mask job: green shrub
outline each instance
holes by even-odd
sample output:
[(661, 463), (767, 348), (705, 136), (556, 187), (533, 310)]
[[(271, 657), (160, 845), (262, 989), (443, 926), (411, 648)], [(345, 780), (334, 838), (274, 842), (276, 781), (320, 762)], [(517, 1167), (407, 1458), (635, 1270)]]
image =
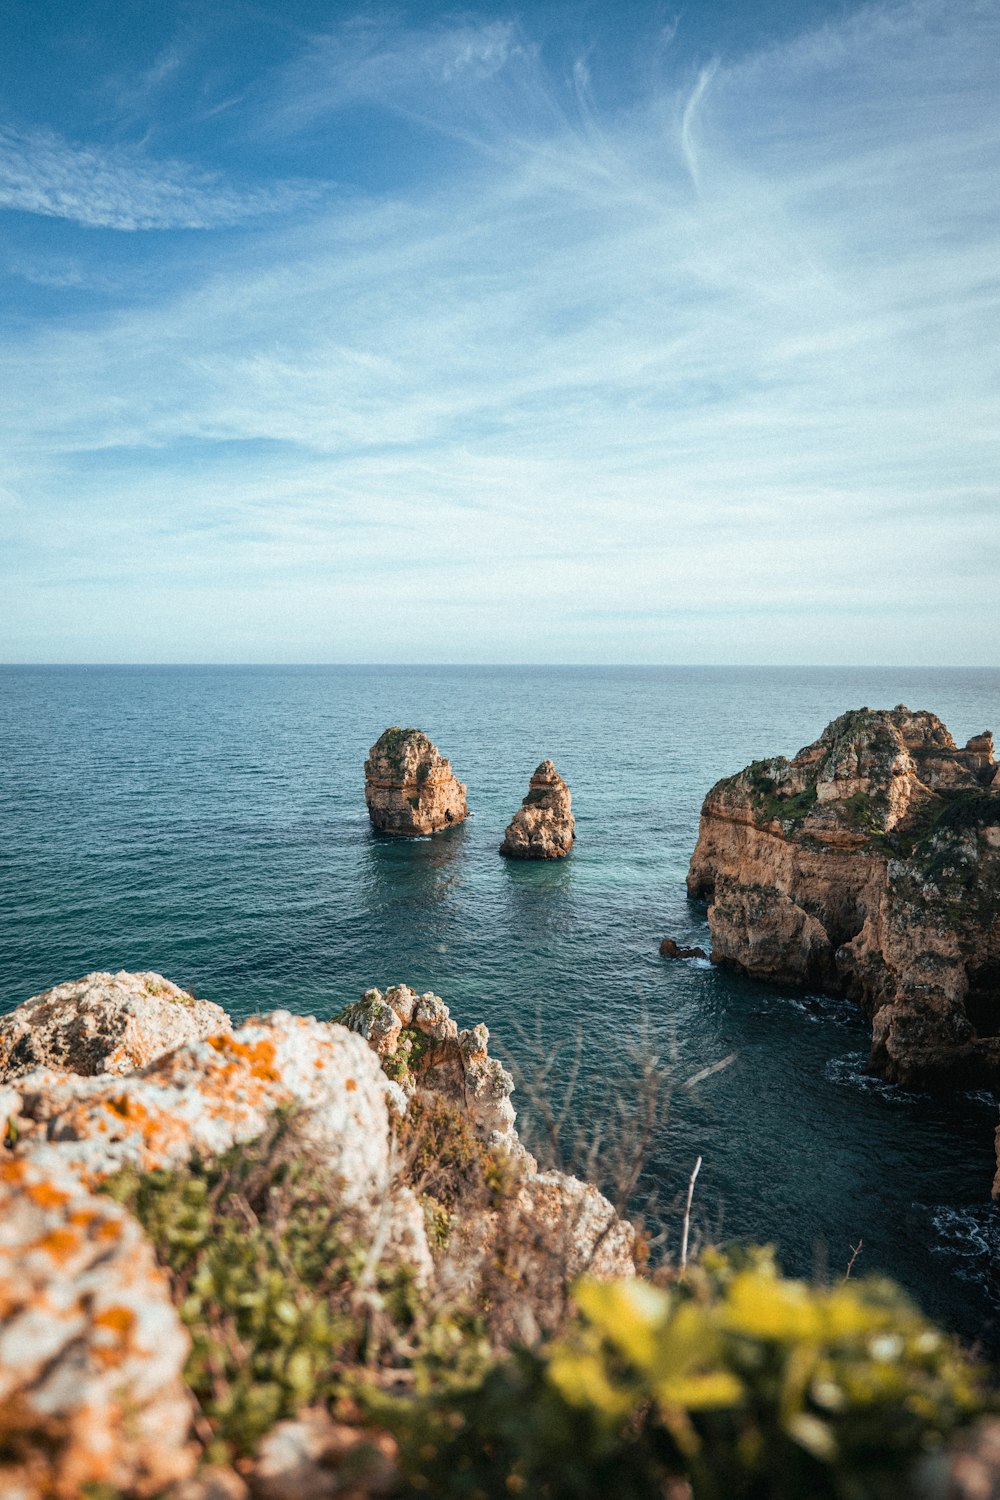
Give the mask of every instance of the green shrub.
[(293, 1415), (301, 1406), (332, 1398), (342, 1390), (345, 1372), (376, 1354), (387, 1329), (407, 1327), (416, 1312), (412, 1281), (406, 1268), (378, 1268), (372, 1287), (382, 1319), (374, 1319), (357, 1292), (366, 1272), (368, 1247), (341, 1206), (337, 1182), (297, 1146), (294, 1130), (286, 1118), (257, 1142), (237, 1148), (206, 1165), (194, 1160), (185, 1170), (118, 1174), (105, 1188), (135, 1213), (171, 1274), (175, 1301), (193, 1340), (184, 1375), (224, 1455), (248, 1453), (276, 1420)]
[(458, 1207), (474, 1209), (496, 1207), (514, 1185), (515, 1169), (506, 1151), (486, 1145), (463, 1110), (440, 1095), (429, 1091), (418, 1091), (410, 1100), (406, 1114), (396, 1124), (396, 1134), (404, 1164), (404, 1178), (419, 1193), (450, 1214)]
[(580, 1284), (575, 1295), (581, 1316), (568, 1334), (541, 1352), (522, 1351), (494, 1367), (478, 1386), (450, 1398), (398, 1409), (390, 1418), (401, 1438), (411, 1492), (484, 1500), (521, 1493), (543, 1500), (662, 1500), (685, 1477), (696, 1500), (885, 1500), (907, 1493), (905, 1476), (913, 1461), (986, 1406), (980, 1374), (889, 1282), (872, 1278), (825, 1289), (782, 1278), (766, 1250), (708, 1257), (681, 1282), (663, 1289), (641, 1281)]

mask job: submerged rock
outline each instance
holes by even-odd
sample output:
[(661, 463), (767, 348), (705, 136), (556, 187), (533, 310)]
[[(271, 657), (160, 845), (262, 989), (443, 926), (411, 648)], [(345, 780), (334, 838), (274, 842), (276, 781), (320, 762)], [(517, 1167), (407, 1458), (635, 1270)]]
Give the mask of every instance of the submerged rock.
[(37, 1068), (87, 1075), (130, 1073), (176, 1047), (231, 1028), (229, 1017), (219, 1005), (196, 998), (155, 972), (94, 972), (79, 980), (61, 984), (31, 998), (0, 1019), (0, 1082), (11, 1081)]
[(766, 980), (815, 986), (858, 999), (872, 1023), (871, 1066), (889, 1079), (912, 1086), (1000, 1084), (1000, 797), (991, 735), (977, 735), (960, 750), (939, 718), (900, 706), (890, 711), (858, 710), (844, 714), (794, 757), (762, 760), (716, 784), (706, 797), (688, 877), (689, 895), (708, 899), (714, 959)]
[(510, 858), (550, 859), (562, 857), (569, 853), (575, 838), (570, 792), (551, 760), (546, 759), (537, 768), (530, 779), (528, 794), (507, 828), (499, 852)]
[(462, 822), (469, 814), (465, 787), (453, 774), (450, 762), (440, 754), (433, 742), (421, 730), (392, 727), (384, 732), (370, 751), (365, 766), (365, 797), (372, 825), (380, 831), (400, 836), (414, 837), (436, 833)]

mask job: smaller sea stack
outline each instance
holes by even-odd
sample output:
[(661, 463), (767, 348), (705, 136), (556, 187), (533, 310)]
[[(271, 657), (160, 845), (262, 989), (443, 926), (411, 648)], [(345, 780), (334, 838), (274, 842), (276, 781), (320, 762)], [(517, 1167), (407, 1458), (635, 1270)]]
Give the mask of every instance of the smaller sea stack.
[(469, 814), (465, 786), (454, 776), (449, 760), (442, 756), (427, 735), (418, 729), (391, 727), (385, 730), (371, 750), (365, 765), (365, 798), (372, 824), (380, 831), (402, 837), (416, 837), (436, 833), (462, 822)]
[(559, 775), (551, 760), (546, 759), (536, 769), (530, 780), (528, 793), (505, 832), (504, 839), (499, 852), (506, 857), (530, 859), (551, 859), (566, 856), (572, 847), (575, 836), (569, 788)]

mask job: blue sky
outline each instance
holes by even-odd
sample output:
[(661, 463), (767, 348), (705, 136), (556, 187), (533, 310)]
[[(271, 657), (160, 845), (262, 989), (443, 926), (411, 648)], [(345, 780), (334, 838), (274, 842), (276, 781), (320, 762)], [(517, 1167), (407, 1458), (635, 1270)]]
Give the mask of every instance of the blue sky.
[(130, 0), (5, 0), (0, 53), (0, 659), (10, 661), (514, 661), (991, 664), (1000, 585), (999, 503), (1000, 7), (984, 0), (666, 5), (606, 0), (513, 8)]

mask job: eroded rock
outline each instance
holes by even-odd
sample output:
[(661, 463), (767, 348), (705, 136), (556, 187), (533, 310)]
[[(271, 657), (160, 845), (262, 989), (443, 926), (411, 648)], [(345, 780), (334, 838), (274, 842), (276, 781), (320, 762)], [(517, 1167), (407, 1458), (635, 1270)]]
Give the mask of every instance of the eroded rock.
[(144, 1066), (171, 1049), (232, 1028), (229, 1017), (219, 1005), (198, 999), (155, 972), (96, 972), (40, 993), (0, 1018), (0, 1082), (14, 1080), (38, 1068), (88, 1075), (105, 1073), (126, 1074)]
[(485, 1141), (520, 1150), (514, 1126), (515, 1112), (510, 1100), (514, 1085), (510, 1073), (488, 1053), (489, 1031), (483, 1024), (460, 1032), (445, 1003), (430, 991), (421, 995), (404, 985), (394, 985), (385, 992), (372, 988), (338, 1017), (341, 1024), (365, 1037), (390, 1077), (399, 1081), (406, 1092), (422, 1087), (439, 1094), (461, 1107)]
[(512, 1192), (496, 1206), (464, 1216), (456, 1222), (438, 1273), (438, 1283), (451, 1296), (485, 1304), (490, 1337), (502, 1348), (517, 1343), (531, 1344), (559, 1329), (569, 1310), (569, 1293), (572, 1282), (584, 1274), (600, 1280), (634, 1276), (634, 1231), (596, 1188), (560, 1171), (525, 1171)]
[(111, 1199), (93, 1195), (68, 1171), (7, 1153), (0, 1161), (0, 1494), (44, 1500), (77, 1500), (87, 1486), (104, 1486), (141, 1496), (153, 1495), (193, 1471), (196, 1455), (188, 1440), (194, 1405), (180, 1377), (190, 1342), (170, 1301), (167, 1281), (137, 1223)]
[[(240, 1500), (245, 1479), (231, 1468), (192, 1474), (191, 1401), (179, 1378), (189, 1341), (170, 1303), (167, 1283), (138, 1224), (115, 1202), (91, 1190), (121, 1169), (183, 1168), (195, 1154), (205, 1160), (267, 1132), (278, 1109), (294, 1111), (295, 1150), (318, 1156), (366, 1249), (367, 1265), (405, 1265), (425, 1297), (465, 1297), (468, 1308), (489, 1307), (488, 1326), (497, 1345), (559, 1326), (571, 1279), (585, 1271), (602, 1277), (632, 1273), (632, 1232), (596, 1190), (558, 1173), (541, 1174), (516, 1137), (509, 1073), (490, 1055), (486, 1026), (460, 1031), (440, 997), (400, 985), (367, 992), (354, 1010), (354, 1029), (278, 1012), (173, 1048), (132, 1073), (83, 1074), (39, 1067), (0, 1088), (8, 1148), (0, 1157), (0, 1491), (27, 1500), (76, 1500), (85, 1486), (102, 1485), (132, 1497), (170, 1496), (170, 1500)], [(273, 1429), (244, 1473), (256, 1499), (380, 1495), (395, 1482), (391, 1452), (314, 1411)], [(426, 1174), (408, 1178), (394, 1116), (416, 1095), (438, 1099), (435, 1128), (453, 1132), (458, 1111), (462, 1153), (448, 1180), (472, 1186), (446, 1213), (448, 1233), (432, 1254), (427, 1231), (442, 1206), (422, 1194)], [(94, 1010), (85, 985), (75, 991)]]
[(857, 998), (872, 1021), (872, 1066), (888, 1078), (911, 1086), (1000, 1084), (1000, 808), (991, 735), (977, 735), (961, 750), (938, 718), (900, 706), (893, 710), (845, 713), (791, 760), (780, 757), (760, 761), (715, 785), (704, 802), (698, 839), (688, 875), (689, 894), (708, 899), (713, 959), (770, 981), (810, 985)]
[(673, 939), (667, 937), (662, 940), (659, 947), (659, 953), (661, 957), (676, 959), (696, 958), (704, 960), (708, 957), (704, 949), (699, 946), (681, 946)]
[(572, 814), (570, 792), (551, 760), (546, 759), (537, 767), (530, 780), (528, 793), (505, 832), (499, 853), (510, 858), (550, 859), (563, 857), (571, 851), (575, 837), (575, 821)]
[(371, 750), (365, 764), (365, 797), (372, 825), (381, 832), (411, 837), (433, 834), (461, 823), (469, 814), (465, 787), (453, 774), (450, 762), (440, 754), (433, 742), (419, 729), (391, 727), (384, 732)]
[[(603, 1279), (634, 1274), (634, 1232), (596, 1188), (558, 1171), (539, 1173), (536, 1162), (517, 1137), (512, 1075), (489, 1052), (490, 1031), (483, 1023), (459, 1031), (442, 999), (428, 992), (421, 996), (403, 984), (369, 991), (340, 1017), (343, 1023), (365, 1034), (386, 1071), (412, 1096), (441, 1099), (462, 1115), (483, 1142), (500, 1152), (511, 1173), (507, 1187), (492, 1204), (474, 1199), (451, 1212), (447, 1246), (440, 1252), (431, 1284), (446, 1297), (462, 1305), (486, 1307), (489, 1335), (499, 1347), (515, 1341), (529, 1342), (556, 1329), (567, 1312), (569, 1283), (584, 1273)], [(371, 1023), (389, 1009), (401, 1025), (390, 1049), (385, 1049), (386, 1026)]]
[(89, 1182), (99, 1182), (124, 1166), (139, 1170), (184, 1165), (195, 1151), (206, 1159), (262, 1134), (276, 1108), (293, 1106), (305, 1112), (302, 1129), (324, 1154), (331, 1171), (343, 1178), (345, 1202), (360, 1201), (384, 1192), (389, 1172), (388, 1117), (392, 1088), (363, 1039), (340, 1027), (280, 1011), (172, 1051), (145, 1068), (124, 1077), (106, 1075), (90, 1078), (37, 1072), (18, 1080), (22, 1133), (34, 1156), (65, 1164)]

